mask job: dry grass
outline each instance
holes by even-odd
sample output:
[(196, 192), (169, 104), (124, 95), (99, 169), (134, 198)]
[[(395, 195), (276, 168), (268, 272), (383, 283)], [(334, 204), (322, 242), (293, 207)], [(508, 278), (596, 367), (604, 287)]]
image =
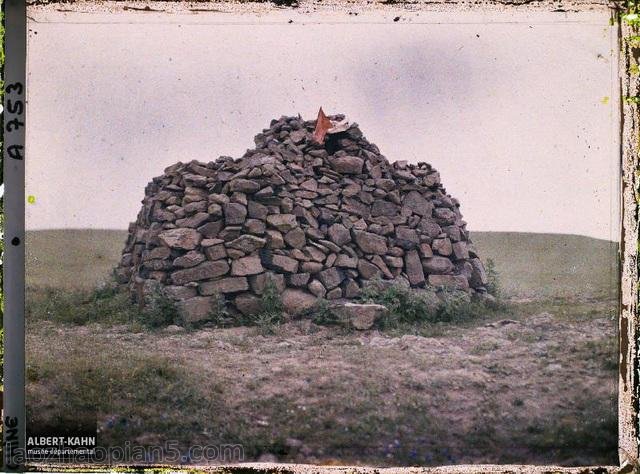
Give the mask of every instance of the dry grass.
[[(81, 412), (99, 418), (101, 444), (116, 445), (174, 439), (184, 447), (195, 444), (242, 444), (248, 460), (269, 452), (282, 461), (400, 465), (483, 462), (520, 462), (582, 464), (615, 463), (616, 428), (615, 391), (616, 367), (610, 363), (616, 351), (614, 323), (602, 314), (570, 321), (543, 310), (557, 306), (540, 304), (535, 315), (527, 305), (513, 309), (508, 324), (496, 317), (461, 326), (441, 323), (437, 338), (390, 331), (348, 332), (335, 328), (317, 326), (305, 321), (280, 325), (269, 335), (256, 328), (144, 331), (128, 325), (59, 325), (40, 320), (31, 322), (28, 333), (28, 403), (31, 422), (40, 426), (66, 422)], [(585, 303), (573, 311), (590, 314), (594, 303)], [(301, 441), (302, 447), (290, 446), (289, 437)]]
[(26, 235), (26, 274), (27, 286), (31, 287), (42, 288), (52, 287), (70, 290), (90, 290), (103, 281), (109, 278), (112, 268), (118, 263), (126, 238), (127, 232), (120, 230), (60, 229), (62, 230), (28, 231)]

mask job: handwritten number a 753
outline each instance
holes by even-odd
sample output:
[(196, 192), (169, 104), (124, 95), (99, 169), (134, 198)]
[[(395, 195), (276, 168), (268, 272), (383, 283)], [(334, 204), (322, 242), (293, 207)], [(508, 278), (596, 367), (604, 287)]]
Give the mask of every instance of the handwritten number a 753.
[[(7, 111), (11, 114), (15, 114), (19, 116), (23, 115), (24, 111), (24, 102), (20, 98), (16, 100), (8, 99), (7, 102)], [(26, 124), (17, 117), (7, 121), (5, 128), (7, 132), (11, 132), (17, 130)], [(19, 95), (23, 94), (24, 90), (22, 83), (18, 82), (6, 85), (5, 90), (7, 94), (17, 93)]]
[[(7, 98), (7, 113), (16, 115), (16, 117), (6, 121), (5, 129), (8, 133), (16, 131), (25, 126), (23, 116), (25, 109), (24, 101), (21, 96), (24, 92), (24, 88), (23, 84), (19, 82), (15, 82), (7, 85), (5, 89), (6, 94), (16, 94), (20, 97), (11, 99)], [(24, 146), (21, 144), (12, 144), (7, 146), (6, 150), (10, 158), (18, 160), (24, 160)]]

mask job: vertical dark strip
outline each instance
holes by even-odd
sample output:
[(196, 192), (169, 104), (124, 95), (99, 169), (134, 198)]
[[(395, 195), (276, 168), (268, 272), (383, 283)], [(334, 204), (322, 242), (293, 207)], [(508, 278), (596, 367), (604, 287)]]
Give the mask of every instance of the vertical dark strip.
[(5, 0), (5, 46), (6, 56), (4, 72), (5, 85), (3, 130), (4, 134), (3, 162), (5, 183), (4, 199), (5, 209), (5, 224), (4, 235), (5, 241), (3, 289), (5, 298), (3, 319), (4, 335), (4, 393), (3, 434), (4, 472), (23, 470), (25, 441), (25, 332), (24, 321), (25, 257), (24, 194), (25, 172), (26, 56), (26, 5), (24, 0)]

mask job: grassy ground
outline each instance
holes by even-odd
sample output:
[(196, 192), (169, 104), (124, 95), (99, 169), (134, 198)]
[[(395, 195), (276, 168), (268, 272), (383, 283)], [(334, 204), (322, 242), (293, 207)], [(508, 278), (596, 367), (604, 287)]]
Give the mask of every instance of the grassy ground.
[[(27, 353), (27, 407), (32, 426), (55, 426), (74, 424), (82, 413), (98, 419), (100, 443), (115, 446), (128, 442), (150, 446), (172, 438), (178, 441), (188, 462), (187, 447), (196, 444), (243, 444), (245, 460), (266, 459), (330, 464), (429, 465), (446, 463), (509, 462), (579, 464), (612, 464), (617, 462), (616, 369), (616, 305), (607, 276), (595, 276), (602, 268), (610, 268), (611, 245), (582, 237), (499, 234), (476, 234), (479, 250), (494, 259), (511, 302), (503, 308), (454, 323), (416, 323), (357, 333), (302, 321), (290, 322), (267, 332), (256, 327), (148, 330), (136, 320), (116, 294), (101, 298), (68, 291), (88, 289), (107, 274), (124, 234), (70, 231), (33, 233), (28, 236), (29, 249)], [(546, 250), (557, 258), (532, 258), (521, 251), (525, 242), (533, 252), (547, 241)], [(76, 275), (61, 270), (59, 255), (77, 262)], [(67, 251), (79, 240), (83, 240), (84, 251), (74, 256)], [(43, 290), (45, 286), (63, 290)]]
[(472, 238), (482, 258), (494, 260), (501, 279), (504, 292), (507, 296), (530, 298), (551, 297), (556, 296), (567, 297), (616, 298), (618, 271), (617, 259), (618, 243), (576, 235), (497, 232), (474, 232)]
[(60, 230), (32, 231), (27, 232), (26, 238), (27, 286), (38, 288), (54, 287), (73, 290), (84, 289), (91, 289), (101, 282), (108, 278), (111, 270), (118, 263), (128, 232), (117, 230), (64, 229)]

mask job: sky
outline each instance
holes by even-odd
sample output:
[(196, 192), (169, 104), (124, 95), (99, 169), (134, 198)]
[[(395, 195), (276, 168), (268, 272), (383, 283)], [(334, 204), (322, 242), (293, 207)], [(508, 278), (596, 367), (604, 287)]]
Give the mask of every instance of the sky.
[(359, 124), (364, 134), (389, 160), (428, 161), (439, 171), (447, 191), (459, 199), (469, 230), (568, 233), (618, 241), (618, 125), (614, 28), (608, 27), (608, 12), (584, 14), (542, 14), (505, 17), (498, 14), (406, 14), (397, 23), (386, 15), (361, 15), (357, 20), (341, 13), (290, 18), (291, 13), (256, 16), (219, 14), (185, 15), (51, 13), (34, 17), (29, 23), (26, 194), (35, 202), (27, 204), (27, 229), (72, 228), (124, 229), (137, 216), (146, 183), (176, 161), (210, 161), (223, 154), (238, 157), (253, 144), (253, 136), (282, 114), (314, 119), (320, 105), (329, 113), (342, 113)]

